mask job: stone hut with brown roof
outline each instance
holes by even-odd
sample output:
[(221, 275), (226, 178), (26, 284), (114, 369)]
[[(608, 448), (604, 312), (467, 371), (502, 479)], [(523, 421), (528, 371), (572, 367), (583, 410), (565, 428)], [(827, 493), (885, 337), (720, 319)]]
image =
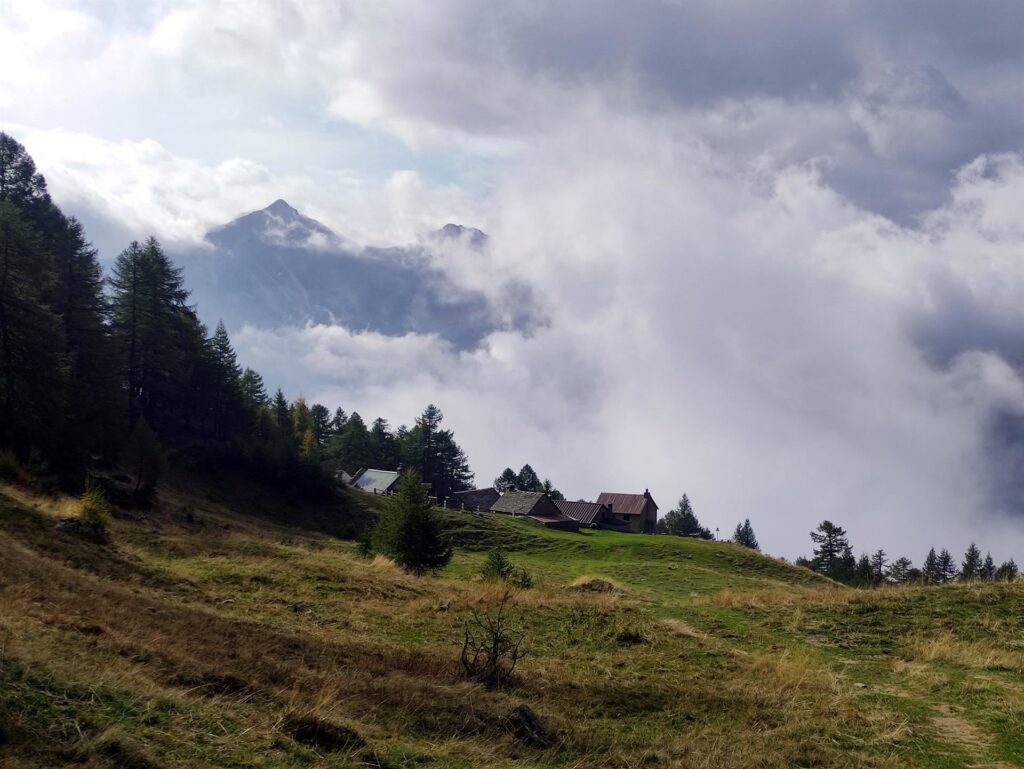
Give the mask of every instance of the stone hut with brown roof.
[(654, 533), (656, 525), (658, 507), (651, 496), (648, 489), (642, 494), (600, 493), (596, 503), (608, 507), (608, 520), (625, 528), (625, 530), (640, 533)]

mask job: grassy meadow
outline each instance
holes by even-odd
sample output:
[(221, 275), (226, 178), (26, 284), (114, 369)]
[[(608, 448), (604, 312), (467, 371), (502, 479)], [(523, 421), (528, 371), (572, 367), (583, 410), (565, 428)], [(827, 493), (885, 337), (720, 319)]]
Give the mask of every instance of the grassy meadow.
[[(161, 492), (156, 509), (115, 519), (109, 545), (98, 545), (54, 529), (55, 520), (73, 509), (73, 501), (34, 497), (14, 487), (0, 487), (0, 765), (3, 769), (259, 767), (1003, 767), (1024, 765), (1024, 588), (1016, 584), (865, 590), (842, 588), (802, 569), (723, 543), (604, 532), (554, 533), (522, 519), (444, 512), (457, 555), (441, 575), (416, 579), (382, 558), (362, 558), (355, 543), (326, 534), (370, 518), (382, 500), (354, 493), (335, 505), (312, 510), (237, 483), (203, 484), (181, 480)], [(489, 548), (499, 544), (534, 577), (534, 586), (511, 596), (513, 621), (526, 633), (526, 656), (511, 687), (491, 691), (464, 678), (459, 663), (464, 622), (474, 614), (494, 612), (506, 588), (476, 576)], [(526, 742), (509, 727), (508, 714), (523, 702), (542, 717), (549, 733), (544, 745)]]

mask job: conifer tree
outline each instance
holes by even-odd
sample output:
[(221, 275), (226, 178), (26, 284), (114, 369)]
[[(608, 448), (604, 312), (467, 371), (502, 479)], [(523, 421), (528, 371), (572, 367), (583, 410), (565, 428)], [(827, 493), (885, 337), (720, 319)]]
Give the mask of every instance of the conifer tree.
[(986, 581), (992, 581), (995, 575), (996, 567), (993, 559), (991, 553), (987, 553), (981, 568), (981, 578)]
[(872, 585), (874, 582), (871, 560), (866, 553), (862, 553), (862, 555), (857, 559), (852, 580), (853, 584), (864, 587)]
[(536, 491), (540, 490), (541, 484), (540, 478), (534, 470), (529, 464), (525, 464), (520, 470), (517, 476), (517, 489), (524, 491)]
[(940, 552), (938, 558), (937, 567), (938, 583), (943, 584), (952, 581), (958, 576), (958, 569), (955, 561), (948, 549), (943, 548)]
[(546, 478), (542, 482), (540, 490), (547, 494), (552, 500), (561, 500), (565, 498), (558, 488), (556, 488), (550, 479)]
[(293, 434), (292, 417), (291, 408), (281, 389), (277, 388), (271, 406), (271, 410), (276, 424), (280, 433), (290, 438)]
[(929, 551), (924, 561), (922, 569), (922, 575), (925, 581), (931, 583), (938, 583), (941, 577), (939, 567), (938, 556), (933, 546)]
[(695, 537), (710, 540), (713, 536), (710, 530), (701, 525), (694, 511), (688, 495), (684, 493), (676, 507), (668, 512), (663, 518), (662, 532), (680, 536)]
[(1017, 579), (1019, 571), (1015, 562), (1012, 558), (1004, 562), (995, 570), (994, 579), (1001, 582), (1011, 582)]
[(452, 556), (452, 549), (445, 539), (440, 523), (436, 517), (419, 473), (413, 468), (403, 473), (398, 485), (397, 493), (377, 527), (373, 541), (376, 548), (392, 556), (401, 566), (417, 574), (440, 569), (447, 565)]
[(269, 400), (262, 376), (257, 372), (247, 366), (240, 377), (240, 388), (242, 392), (244, 401), (247, 407), (251, 412), (255, 412), (260, 406), (267, 404)]
[(136, 478), (135, 493), (143, 492), (145, 494), (152, 492), (164, 471), (166, 463), (163, 450), (155, 434), (146, 421), (144, 417), (140, 417), (126, 443), (124, 450), (124, 460), (127, 467)]
[(330, 424), (330, 431), (333, 437), (334, 436), (340, 435), (347, 423), (348, 417), (344, 409), (339, 406), (336, 409)]
[(63, 415), (66, 396), (67, 364), (63, 331), (60, 319), (47, 304), (45, 297), (55, 281), (51, 257), (43, 249), (17, 207), (9, 201), (0, 203), (0, 444), (13, 447), (25, 455), (31, 446), (53, 448)]
[(749, 519), (745, 519), (744, 523), (738, 523), (732, 538), (733, 542), (748, 548), (759, 551), (760, 547)]
[(494, 481), (494, 488), (501, 493), (517, 488), (518, 480), (518, 475), (510, 467), (506, 467), (498, 477)]
[(880, 549), (871, 556), (871, 571), (873, 584), (878, 585), (885, 581), (887, 563), (885, 550)]
[(79, 454), (73, 461), (79, 467), (90, 450), (111, 451), (123, 433), (115, 428), (120, 410), (120, 390), (113, 344), (109, 329), (110, 308), (103, 289), (104, 282), (96, 251), (87, 241), (81, 224), (76, 219), (60, 216), (53, 242), (53, 249), (56, 279), (53, 291), (52, 308), (62, 321), (67, 352), (68, 376), (65, 440), (67, 451)]
[(310, 409), (310, 413), (312, 422), (312, 428), (317, 445), (321, 446), (325, 444), (330, 434), (330, 413), (326, 406), (316, 402)]
[(812, 568), (816, 571), (838, 581), (849, 582), (854, 578), (856, 563), (845, 530), (829, 521), (825, 520), (810, 534), (812, 541), (816, 546), (811, 560)]
[(961, 566), (960, 577), (961, 581), (970, 581), (982, 578), (983, 563), (980, 551), (974, 542), (972, 542), (966, 552)]
[(902, 556), (891, 563), (886, 570), (886, 577), (887, 581), (897, 584), (904, 584), (910, 581), (913, 567), (912, 562), (907, 558)]
[(292, 416), (293, 424), (292, 431), (301, 446), (301, 444), (307, 432), (312, 432), (313, 428), (312, 416), (304, 397), (300, 396), (292, 406)]

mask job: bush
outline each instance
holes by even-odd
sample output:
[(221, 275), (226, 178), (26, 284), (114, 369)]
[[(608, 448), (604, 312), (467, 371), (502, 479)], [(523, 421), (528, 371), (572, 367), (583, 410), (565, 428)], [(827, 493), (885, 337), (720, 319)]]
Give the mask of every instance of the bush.
[(526, 633), (512, 623), (508, 615), (508, 608), (513, 592), (511, 588), (506, 588), (496, 611), (493, 615), (474, 611), (471, 620), (464, 624), (464, 640), (460, 661), (466, 677), (492, 688), (498, 688), (510, 682), (519, 661), (525, 657), (522, 646)]
[(491, 550), (481, 568), (481, 576), (487, 580), (505, 580), (509, 579), (513, 572), (514, 568), (512, 562), (508, 559), (503, 550), (499, 547)]
[(112, 519), (112, 510), (104, 494), (96, 488), (89, 488), (80, 499), (80, 506), (78, 516), (82, 523), (103, 532)]
[(521, 567), (514, 567), (508, 579), (516, 587), (522, 589), (529, 589), (533, 587), (534, 583), (533, 578), (527, 570)]

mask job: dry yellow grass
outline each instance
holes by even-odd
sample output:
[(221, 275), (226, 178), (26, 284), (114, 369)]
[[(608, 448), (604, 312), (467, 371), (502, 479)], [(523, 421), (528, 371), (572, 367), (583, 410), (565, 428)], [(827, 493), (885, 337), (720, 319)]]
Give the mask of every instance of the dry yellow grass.
[(915, 638), (906, 647), (911, 658), (926, 661), (938, 660), (976, 669), (991, 669), (1012, 671), (1018, 673), (1024, 671), (1024, 655), (995, 644), (982, 642), (970, 642), (959, 639), (950, 632)]

